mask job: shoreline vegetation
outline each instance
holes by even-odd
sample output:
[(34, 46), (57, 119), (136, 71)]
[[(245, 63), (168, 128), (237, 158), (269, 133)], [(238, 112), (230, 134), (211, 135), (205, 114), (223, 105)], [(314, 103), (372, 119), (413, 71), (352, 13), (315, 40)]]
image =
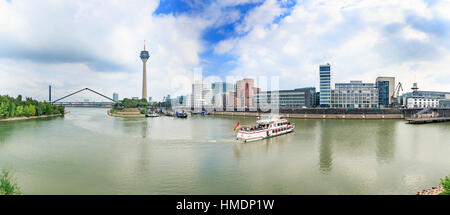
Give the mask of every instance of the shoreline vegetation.
[(7, 95), (0, 95), (0, 121), (12, 121), (32, 119), (52, 117), (61, 116), (67, 113), (64, 106), (54, 106), (47, 102), (42, 102), (35, 100), (30, 97), (26, 97), (24, 101), (21, 95), (19, 95), (15, 98), (11, 97)]
[(440, 181), (441, 181), (439, 186), (430, 188), (431, 189), (426, 189), (416, 193), (418, 194), (416, 195), (450, 195), (450, 178), (449, 176), (445, 176), (445, 177), (440, 179)]
[(32, 119), (53, 118), (51, 117), (65, 116), (63, 115), (67, 114), (71, 112), (67, 110), (65, 110), (63, 114), (59, 113), (57, 114), (43, 115), (39, 116), (35, 116), (25, 117), (27, 116), (19, 117), (14, 117), (2, 119), (0, 119), (0, 122), (13, 121), (27, 120)]
[(136, 118), (145, 117), (146, 114), (153, 112), (150, 110), (155, 110), (158, 108), (170, 108), (172, 103), (168, 102), (162, 102), (148, 103), (146, 99), (130, 99), (126, 98), (119, 102), (114, 104), (112, 109), (108, 110), (107, 113), (110, 116), (117, 117), (121, 117)]
[(5, 169), (3, 169), (3, 170), (0, 174), (0, 195), (22, 195), (20, 188), (16, 182), (13, 179), (10, 174), (10, 171)]

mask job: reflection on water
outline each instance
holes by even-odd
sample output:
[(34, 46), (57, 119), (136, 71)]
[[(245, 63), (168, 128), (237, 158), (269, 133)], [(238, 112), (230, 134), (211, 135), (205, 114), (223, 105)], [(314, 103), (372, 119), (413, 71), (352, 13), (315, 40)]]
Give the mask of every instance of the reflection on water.
[(394, 160), (395, 150), (395, 144), (394, 137), (395, 139), (396, 128), (395, 124), (391, 123), (384, 123), (384, 120), (378, 122), (380, 123), (377, 127), (377, 129), (375, 133), (375, 136), (377, 140), (377, 148), (376, 153), (377, 161), (381, 163), (388, 163)]
[(332, 166), (333, 161), (332, 156), (332, 144), (331, 146), (332, 136), (333, 132), (331, 131), (333, 127), (331, 127), (326, 124), (325, 123), (320, 131), (320, 139), (319, 160), (319, 168), (322, 173), (326, 173), (332, 170)]
[(256, 119), (251, 117), (203, 116), (190, 116), (187, 120), (163, 116), (156, 118), (116, 118), (107, 116), (105, 109), (74, 108), (64, 117), (16, 122), (0, 122), (0, 167), (14, 168), (19, 183), (26, 194), (384, 194), (414, 194), (417, 190), (436, 185), (439, 178), (450, 173), (450, 145), (447, 141), (450, 137), (450, 123), (423, 125), (418, 126), (406, 124), (400, 120), (340, 120), (290, 119), (295, 125), (295, 131), (289, 134), (269, 139), (245, 143), (237, 141), (234, 127), (239, 121), (243, 125), (253, 124)]

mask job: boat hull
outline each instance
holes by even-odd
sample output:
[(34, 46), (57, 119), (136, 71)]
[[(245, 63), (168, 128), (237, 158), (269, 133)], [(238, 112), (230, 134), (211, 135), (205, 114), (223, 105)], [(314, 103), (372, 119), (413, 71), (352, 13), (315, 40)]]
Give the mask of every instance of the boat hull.
[(273, 131), (277, 129), (270, 129), (258, 131), (250, 132), (243, 131), (239, 131), (237, 135), (237, 139), (246, 142), (256, 141), (258, 140), (267, 139), (273, 137), (279, 136), (285, 134), (292, 133), (290, 132), (294, 131), (295, 126), (293, 125), (284, 130), (275, 132)]

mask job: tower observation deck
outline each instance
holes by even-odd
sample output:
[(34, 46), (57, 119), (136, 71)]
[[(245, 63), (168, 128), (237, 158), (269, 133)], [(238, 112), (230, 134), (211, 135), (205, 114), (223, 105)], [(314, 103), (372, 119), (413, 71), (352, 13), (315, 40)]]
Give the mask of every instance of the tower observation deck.
[(150, 56), (149, 51), (147, 51), (145, 45), (145, 40), (144, 43), (144, 50), (140, 52), (140, 57), (143, 63), (143, 76), (142, 93), (142, 99), (147, 99), (147, 85), (146, 70), (146, 66), (147, 60), (148, 60)]

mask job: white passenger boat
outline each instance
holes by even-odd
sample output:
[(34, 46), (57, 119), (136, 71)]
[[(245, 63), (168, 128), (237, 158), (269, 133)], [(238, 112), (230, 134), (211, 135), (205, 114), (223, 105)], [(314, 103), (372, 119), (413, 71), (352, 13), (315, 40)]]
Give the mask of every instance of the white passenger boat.
[[(293, 123), (288, 122), (288, 120), (280, 118), (278, 115), (271, 115), (267, 119), (257, 120), (256, 125), (251, 127), (246, 127), (238, 128), (237, 139), (245, 142), (264, 139), (289, 133), (293, 131), (295, 126)], [(240, 122), (239, 124), (235, 127), (240, 127)]]

